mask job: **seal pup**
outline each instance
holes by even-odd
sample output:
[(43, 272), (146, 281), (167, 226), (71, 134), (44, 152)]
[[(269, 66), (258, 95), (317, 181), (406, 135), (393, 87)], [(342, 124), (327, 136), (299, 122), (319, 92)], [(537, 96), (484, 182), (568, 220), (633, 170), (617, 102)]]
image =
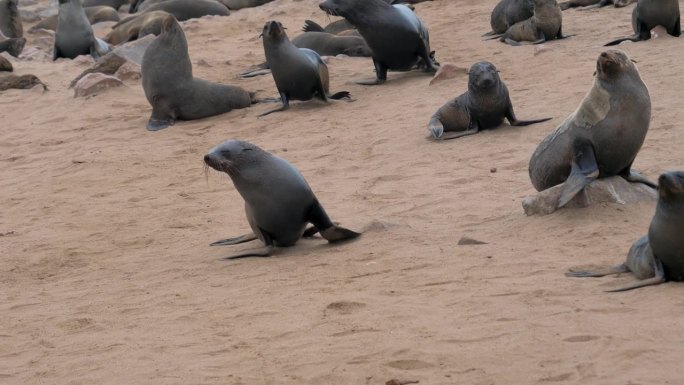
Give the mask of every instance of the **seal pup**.
[[(111, 21), (120, 21), (119, 13), (114, 9), (108, 6), (95, 6), (91, 7), (83, 7), (89, 22), (92, 25), (100, 22)], [(39, 29), (52, 30), (56, 30), (58, 21), (58, 15), (54, 15), (44, 19), (29, 29), (29, 33)]]
[(635, 42), (651, 39), (651, 30), (659, 25), (665, 28), (668, 34), (677, 37), (681, 36), (681, 26), (679, 4), (679, 0), (638, 0), (637, 4), (632, 13), (632, 25), (635, 35), (618, 39), (604, 45), (609, 46), (616, 45), (624, 41), (630, 41)]
[[(361, 234), (333, 224), (306, 181), (299, 171), (287, 161), (267, 152), (253, 144), (243, 141), (229, 140), (212, 149), (204, 158), (205, 164), (215, 170), (228, 174), (239, 193), (245, 201), (245, 213), (253, 233), (212, 243), (212, 246), (233, 245), (257, 239), (261, 240), (266, 247), (235, 254), (224, 259), (234, 259), (252, 256), (267, 257), (271, 255), (275, 247), (286, 247), (294, 245), (303, 235), (309, 236), (318, 232), (331, 243), (356, 238)], [(311, 223), (314, 227), (305, 231), (307, 223)]]
[(20, 55), (24, 48), (26, 43), (26, 38), (23, 37), (19, 38), (13, 38), (6, 40), (0, 42), (0, 52), (8, 52), (11, 56), (16, 57)]
[(53, 56), (53, 61), (61, 57), (73, 59), (80, 55), (89, 54), (96, 59), (106, 54), (110, 49), (108, 44), (94, 36), (93, 30), (82, 6), (80, 0), (59, 0), (59, 8), (57, 30), (56, 28)]
[(626, 287), (607, 291), (612, 292), (624, 291), (651, 285), (655, 285), (668, 281), (684, 281), (684, 171), (663, 173), (659, 178), (658, 185), (659, 198), (654, 216), (649, 227), (648, 235), (642, 237), (633, 243), (629, 251), (625, 263), (616, 266), (595, 271), (576, 271), (571, 269), (566, 275), (572, 277), (600, 277), (613, 274), (632, 272), (639, 281)]
[(316, 52), (309, 49), (297, 47), (290, 42), (281, 23), (276, 21), (270, 21), (264, 25), (262, 35), (265, 54), (267, 62), (270, 68), (283, 104), (282, 107), (258, 115), (263, 116), (288, 109), (290, 100), (299, 100), (306, 101), (316, 97), (325, 102), (331, 99), (351, 98), (349, 92), (343, 91), (330, 95), (329, 90), (329, 75), (327, 66)]
[(639, 182), (655, 187), (655, 185), (631, 170), (632, 164), (643, 143), (649, 127), (651, 114), (651, 103), (648, 89), (642, 80), (635, 64), (624, 52), (617, 50), (609, 50), (600, 54), (598, 58), (593, 87), (581, 102), (577, 110), (540, 143), (530, 159), (529, 172), (532, 183), (538, 192), (560, 184), (565, 183), (558, 205), (561, 208), (585, 187), (597, 178), (619, 175), (631, 182)]
[(213, 83), (192, 77), (192, 65), (189, 57), (187, 41), (183, 31), (177, 21), (172, 15), (168, 15), (164, 21), (161, 34), (152, 42), (145, 52), (141, 67), (143, 88), (146, 96), (153, 109), (146, 129), (153, 131), (157, 131), (174, 124), (176, 119), (189, 120), (199, 119), (228, 112), (234, 109), (248, 108), (252, 103), (252, 95), (238, 87)]
[(562, 33), (562, 11), (555, 0), (533, 0), (534, 9), (532, 17), (524, 21), (519, 22), (510, 27), (500, 38), (501, 41), (511, 45), (532, 44), (540, 44), (550, 40), (567, 38)]
[(492, 63), (483, 61), (474, 64), (469, 71), (468, 91), (442, 106), (432, 117), (428, 125), (428, 129), (434, 139), (453, 139), (474, 134), (484, 129), (491, 129), (500, 126), (506, 118), (512, 126), (525, 126), (550, 120), (550, 118), (523, 121), (516, 118), (507, 87), (501, 79), (497, 69)]
[(107, 35), (104, 40), (110, 44), (117, 45), (136, 40), (150, 34), (157, 36), (161, 33), (163, 22), (169, 14), (164, 11), (151, 11), (127, 18), (118, 23), (113, 26), (111, 31)]
[(0, 0), (0, 33), (8, 38), (21, 38), (23, 35), (23, 24), (18, 9), (18, 0)]
[(637, 0), (570, 0), (558, 4), (562, 10), (566, 10), (570, 8), (579, 7), (583, 7), (583, 9), (587, 9), (598, 8), (613, 4), (615, 8), (624, 7), (636, 1)]
[(485, 36), (499, 35), (504, 33), (512, 26), (518, 22), (526, 20), (533, 16), (533, 7), (532, 0), (501, 0), (495, 7), (492, 12), (490, 18), (490, 23), (492, 30), (484, 35)]
[(406, 5), (391, 5), (382, 0), (325, 0), (318, 6), (329, 15), (343, 17), (356, 28), (368, 44), (373, 53), (373, 60), (376, 72), (376, 78), (372, 80), (359, 81), (355, 83), (363, 85), (375, 85), (385, 83), (388, 70), (405, 71), (411, 70), (416, 66), (425, 72), (434, 74), (438, 68), (438, 64), (434, 58), (434, 52), (430, 50), (428, 30), (419, 18)]

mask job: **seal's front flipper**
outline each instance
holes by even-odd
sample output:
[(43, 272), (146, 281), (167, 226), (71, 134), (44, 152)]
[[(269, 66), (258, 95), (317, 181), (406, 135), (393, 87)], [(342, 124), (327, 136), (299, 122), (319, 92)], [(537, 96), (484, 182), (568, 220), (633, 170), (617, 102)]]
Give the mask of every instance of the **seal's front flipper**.
[(628, 273), (629, 271), (628, 267), (624, 264), (614, 266), (602, 269), (595, 271), (576, 271), (571, 269), (564, 274), (568, 277), (600, 277), (617, 274)]
[(234, 245), (251, 241), (257, 239), (257, 235), (251, 233), (240, 236), (221, 240), (211, 243), (210, 246), (221, 246)]
[(434, 139), (441, 139), (444, 133), (444, 128), (443, 124), (437, 117), (433, 117), (429, 123), (428, 126), (428, 130)]
[(479, 132), (479, 129), (475, 128), (473, 129), (469, 129), (469, 130), (453, 132), (454, 131), (446, 132), (441, 136), (441, 139), (446, 140), (456, 139), (462, 137), (471, 135), (475, 134)]
[(655, 276), (654, 277), (639, 281), (635, 283), (618, 289), (608, 290), (605, 292), (619, 292), (626, 291), (647, 286), (656, 285), (666, 282), (664, 268), (661, 261), (656, 257), (654, 259)]
[(261, 248), (249, 250), (230, 256), (222, 258), (226, 260), (231, 260), (244, 258), (249, 257), (270, 257), (275, 249), (274, 246), (266, 246)]
[(310, 208), (308, 221), (314, 225), (316, 229), (320, 229), (321, 236), (332, 243), (355, 238), (361, 235), (361, 234), (334, 224), (330, 219), (325, 211), (316, 198)]
[(357, 81), (354, 83), (361, 85), (379, 85), (385, 83), (387, 78), (387, 74), (388, 68), (380, 63), (373, 59), (374, 64), (376, 72), (376, 79), (370, 80), (365, 80)]
[(564, 206), (571, 200), (583, 189), (599, 176), (599, 171), (593, 147), (589, 141), (584, 139), (577, 139), (574, 144), (574, 159), (572, 165), (571, 172), (564, 185), (558, 204), (558, 209)]
[(651, 181), (639, 173), (632, 170), (628, 167), (621, 175), (626, 181), (633, 183), (641, 183), (653, 188), (657, 188), (657, 184)]
[(288, 98), (284, 93), (280, 93), (283, 105), (279, 108), (272, 110), (266, 112), (259, 115), (258, 116), (258, 117), (262, 117), (268, 115), (272, 113), (283, 111), (289, 109), (289, 102)]
[(156, 119), (152, 117), (151, 117), (148, 122), (147, 127), (146, 127), (148, 131), (158, 131), (167, 128), (175, 123), (172, 119)]

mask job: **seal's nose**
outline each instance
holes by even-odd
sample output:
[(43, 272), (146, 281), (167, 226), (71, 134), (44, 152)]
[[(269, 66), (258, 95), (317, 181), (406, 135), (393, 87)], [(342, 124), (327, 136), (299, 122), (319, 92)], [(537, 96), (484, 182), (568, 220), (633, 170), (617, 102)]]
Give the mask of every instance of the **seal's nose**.
[(208, 164), (211, 162), (211, 156), (212, 155), (208, 154), (204, 156), (204, 161), (207, 165)]

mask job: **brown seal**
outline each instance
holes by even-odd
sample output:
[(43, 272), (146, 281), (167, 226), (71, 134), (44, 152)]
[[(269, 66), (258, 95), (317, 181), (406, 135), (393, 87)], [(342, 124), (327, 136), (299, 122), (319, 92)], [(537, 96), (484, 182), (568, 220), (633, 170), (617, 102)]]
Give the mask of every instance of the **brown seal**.
[[(265, 244), (263, 248), (243, 252), (224, 258), (234, 259), (252, 256), (267, 257), (271, 255), (276, 247), (292, 247), (302, 236), (311, 236), (318, 232), (331, 243), (352, 239), (361, 235), (357, 232), (335, 225), (331, 220), (300, 172), (286, 160), (271, 154), (250, 143), (236, 140), (232, 140), (223, 143), (212, 149), (204, 158), (205, 164), (215, 170), (228, 174), (238, 191), (245, 201), (245, 211), (252, 233), (215, 242), (211, 246), (233, 245), (258, 239)], [(308, 223), (313, 224), (313, 228), (305, 230)]]
[(56, 28), (53, 55), (53, 60), (63, 57), (73, 59), (80, 55), (89, 54), (96, 59), (106, 54), (110, 49), (107, 43), (95, 37), (80, 0), (59, 0), (58, 24)]
[(152, 11), (142, 13), (132, 17), (127, 18), (114, 25), (109, 34), (103, 39), (110, 44), (116, 45), (136, 40), (151, 34), (157, 36), (161, 33), (163, 22), (169, 14), (164, 11)]
[(500, 40), (510, 45), (533, 44), (540, 44), (546, 41), (565, 38), (562, 33), (562, 11), (555, 0), (533, 0), (534, 8), (534, 13), (532, 17), (524, 21), (519, 22), (510, 27), (500, 38)]
[(274, 0), (221, 0), (219, 1), (231, 10), (237, 10), (245, 8), (257, 7), (270, 2)]
[(11, 72), (13, 71), (13, 67), (10, 61), (3, 56), (0, 55), (0, 72)]
[(566, 10), (570, 8), (581, 7), (585, 9), (598, 8), (613, 4), (617, 8), (624, 7), (632, 3), (636, 2), (636, 0), (570, 0), (558, 4), (562, 10)]
[(303, 28), (301, 29), (305, 32), (324, 32), (337, 35), (344, 32), (352, 30), (356, 31), (355, 27), (345, 19), (341, 19), (330, 23), (324, 27), (311, 20), (306, 20)]
[(20, 38), (12, 38), (4, 41), (0, 41), (0, 52), (7, 52), (14, 57), (18, 57), (24, 49), (26, 42), (26, 38), (22, 37)]
[(621, 38), (608, 43), (604, 46), (609, 46), (616, 45), (624, 41), (631, 41), (635, 42), (651, 39), (651, 30), (659, 25), (665, 28), (668, 34), (677, 37), (681, 36), (681, 25), (679, 5), (679, 0), (638, 0), (637, 4), (632, 13), (632, 26), (635, 33), (633, 36)]
[(640, 182), (655, 187), (652, 183), (632, 171), (631, 166), (643, 143), (649, 127), (651, 114), (651, 103), (648, 89), (642, 80), (635, 64), (623, 51), (611, 50), (599, 54), (593, 87), (585, 97), (576, 111), (572, 114), (552, 133), (541, 142), (530, 159), (529, 172), (533, 186), (539, 191), (564, 183), (564, 187), (557, 206), (561, 208), (594, 179), (619, 175), (631, 182)]
[(648, 235), (641, 238), (634, 242), (630, 249), (625, 263), (616, 266), (595, 271), (576, 271), (571, 269), (566, 275), (572, 277), (600, 277), (613, 274), (632, 272), (639, 281), (623, 288), (608, 290), (611, 292), (624, 291), (651, 285), (655, 285), (668, 281), (684, 281), (684, 238), (683, 234), (684, 224), (684, 171), (663, 173), (660, 177), (658, 184), (659, 197), (654, 216), (649, 227)]
[(329, 86), (329, 75), (327, 66), (315, 51), (297, 47), (289, 40), (281, 23), (274, 21), (265, 23), (262, 34), (264, 50), (267, 62), (270, 68), (283, 104), (280, 108), (263, 113), (261, 116), (288, 109), (290, 100), (299, 100), (306, 101), (315, 97), (325, 102), (329, 99), (349, 98), (349, 92), (343, 91), (330, 95)]
[[(94, 6), (84, 8), (85, 13), (88, 20), (91, 25), (101, 22), (110, 21), (119, 21), (120, 19), (119, 13), (114, 9), (108, 6)], [(44, 19), (29, 29), (29, 33), (39, 29), (52, 30), (56, 30), (59, 16), (55, 15)]]
[(87, 8), (88, 7), (103, 6), (107, 6), (112, 8), (118, 11), (123, 5), (129, 3), (129, 0), (83, 0), (83, 7)]
[(533, 16), (533, 7), (532, 0), (501, 0), (495, 7), (492, 12), (490, 18), (490, 23), (492, 31), (482, 36), (500, 35), (504, 33), (512, 26), (517, 23), (528, 19)]
[(23, 35), (23, 24), (18, 9), (18, 0), (0, 0), (0, 32), (8, 38), (21, 38)]
[(470, 67), (469, 74), (468, 91), (444, 105), (433, 115), (428, 125), (428, 129), (434, 139), (451, 139), (474, 134), (484, 129), (492, 129), (501, 125), (506, 118), (512, 126), (523, 126), (546, 121), (552, 118), (548, 118), (526, 121), (518, 120), (515, 115), (507, 87), (501, 79), (495, 66), (489, 62), (479, 62)]
[(179, 21), (183, 21), (210, 15), (225, 16), (230, 15), (230, 12), (226, 6), (214, 0), (168, 0), (157, 3), (145, 8), (143, 12), (164, 11), (173, 15)]
[(172, 15), (168, 15), (164, 21), (161, 34), (150, 45), (145, 52), (142, 63), (142, 80), (144, 92), (153, 109), (146, 129), (153, 131), (157, 131), (172, 125), (177, 119), (188, 120), (199, 119), (224, 113), (237, 109), (249, 107), (252, 103), (252, 95), (238, 87), (213, 83), (192, 77), (192, 65), (189, 57), (186, 37), (178, 22)]
[(334, 56), (343, 54), (354, 57), (370, 57), (372, 53), (371, 49), (363, 38), (359, 36), (341, 36), (323, 32), (305, 32), (292, 39), (292, 43), (299, 48), (307, 48), (312, 50), (322, 56)]
[(28, 89), (32, 88), (37, 85), (42, 85), (45, 90), (47, 90), (47, 86), (43, 83), (34, 75), (21, 75), (21, 76), (10, 74), (4, 74), (0, 76), (0, 91), (4, 91), (10, 89)]

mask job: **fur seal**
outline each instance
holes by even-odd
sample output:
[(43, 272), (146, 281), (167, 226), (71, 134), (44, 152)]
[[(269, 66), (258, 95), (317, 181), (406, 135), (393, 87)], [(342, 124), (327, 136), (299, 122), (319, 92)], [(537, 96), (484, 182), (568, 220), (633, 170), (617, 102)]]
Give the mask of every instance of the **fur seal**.
[[(204, 158), (205, 164), (215, 170), (228, 174), (238, 191), (245, 201), (245, 210), (248, 221), (253, 233), (212, 243), (212, 246), (233, 245), (257, 239), (264, 243), (265, 247), (236, 254), (224, 259), (234, 259), (252, 256), (267, 257), (271, 255), (275, 247), (286, 247), (294, 245), (302, 236), (310, 236), (318, 232), (331, 243), (356, 238), (362, 234), (333, 224), (329, 217), (300, 172), (286, 160), (269, 153), (250, 143), (236, 140), (229, 140), (212, 149)], [(312, 223), (313, 227), (304, 231), (308, 223)]]
[(274, 112), (282, 111), (288, 109), (290, 100), (299, 100), (306, 101), (315, 97), (325, 102), (329, 99), (350, 98), (349, 92), (343, 91), (329, 95), (329, 75), (327, 66), (316, 52), (309, 49), (297, 47), (290, 42), (281, 23), (276, 21), (270, 21), (264, 25), (262, 35), (265, 54), (267, 62), (270, 68), (283, 104), (280, 108), (263, 113), (258, 116), (264, 116)]
[(19, 38), (23, 36), (23, 24), (18, 9), (18, 0), (0, 0), (0, 32), (8, 38)]
[(53, 56), (53, 61), (61, 57), (73, 59), (80, 55), (89, 54), (96, 59), (106, 54), (109, 50), (108, 44), (94, 36), (93, 30), (86, 16), (80, 0), (59, 0), (59, 8), (57, 30), (56, 28)]
[(562, 10), (566, 10), (570, 8), (579, 7), (583, 7), (586, 9), (603, 7), (608, 5), (613, 4), (615, 8), (624, 7), (636, 1), (637, 0), (570, 0), (558, 4)]
[(0, 76), (0, 91), (4, 91), (10, 89), (28, 89), (32, 88), (37, 85), (42, 85), (45, 91), (47, 90), (47, 86), (41, 82), (39, 78), (34, 75), (21, 75), (21, 76), (10, 74), (7, 74)]
[(505, 33), (511, 26), (517, 23), (528, 19), (533, 16), (533, 7), (532, 0), (501, 0), (495, 7), (491, 13), (490, 22), (492, 31), (483, 36), (498, 35)]
[(118, 11), (123, 5), (129, 3), (129, 0), (83, 0), (83, 8), (98, 6), (107, 6), (112, 8)]
[(354, 57), (370, 57), (372, 53), (371, 49), (363, 38), (359, 36), (340, 36), (323, 32), (305, 32), (292, 39), (292, 44), (299, 48), (307, 48), (312, 50), (322, 56), (334, 56), (342, 54)]
[(533, 44), (540, 44), (546, 41), (565, 38), (562, 33), (562, 11), (555, 0), (533, 0), (534, 9), (532, 17), (524, 21), (519, 22), (510, 27), (500, 38), (500, 40), (510, 45)]
[(8, 52), (11, 56), (18, 57), (24, 49), (27, 40), (23, 37), (19, 38), (12, 38), (4, 41), (0, 41), (0, 52)]
[(245, 8), (256, 7), (270, 2), (274, 0), (222, 0), (221, 2), (227, 7), (231, 10), (237, 10)]
[(579, 107), (552, 133), (541, 142), (530, 159), (529, 174), (533, 185), (538, 192), (565, 182), (558, 206), (562, 207), (586, 186), (597, 178), (620, 175), (630, 182), (639, 182), (655, 187), (655, 185), (631, 170), (632, 164), (643, 143), (649, 127), (651, 112), (651, 103), (648, 89), (642, 80), (635, 64), (624, 52), (616, 50), (608, 50), (599, 55), (592, 88), (582, 101)]
[(153, 109), (146, 129), (153, 131), (157, 131), (174, 124), (175, 119), (190, 120), (199, 119), (228, 112), (234, 109), (248, 108), (252, 103), (252, 95), (238, 87), (213, 83), (192, 77), (192, 65), (189, 57), (187, 42), (183, 31), (177, 21), (172, 15), (168, 15), (164, 21), (161, 34), (150, 45), (145, 52), (141, 67), (143, 88), (146, 96)]
[(605, 44), (605, 46), (610, 46), (615, 45), (628, 40), (634, 42), (651, 39), (651, 30), (659, 25), (665, 28), (668, 34), (677, 37), (681, 36), (681, 28), (679, 4), (679, 0), (638, 0), (637, 4), (632, 13), (632, 26), (635, 33), (633, 36), (621, 38)]
[(507, 87), (501, 79), (495, 66), (489, 62), (478, 62), (471, 67), (469, 71), (468, 91), (442, 106), (432, 117), (427, 127), (434, 139), (451, 139), (474, 134), (484, 129), (491, 129), (500, 126), (506, 117), (512, 126), (524, 126), (550, 120), (551, 118), (523, 121), (516, 118)]
[(146, 7), (143, 12), (164, 11), (173, 15), (179, 21), (183, 21), (195, 18), (199, 18), (204, 16), (211, 15), (226, 16), (230, 15), (230, 11), (222, 4), (213, 0), (168, 0)]
[(682, 236), (684, 227), (684, 171), (663, 173), (660, 177), (658, 183), (659, 197), (654, 216), (649, 227), (648, 235), (642, 237), (633, 243), (630, 249), (625, 263), (609, 268), (602, 269), (598, 271), (575, 271), (571, 269), (566, 275), (572, 277), (601, 277), (606, 275), (632, 272), (640, 281), (619, 289), (609, 290), (611, 292), (625, 291), (646, 286), (659, 284), (668, 281), (684, 281), (684, 237)]
[(157, 36), (161, 33), (163, 22), (169, 14), (164, 11), (151, 11), (127, 18), (118, 23), (113, 26), (111, 30), (104, 39), (109, 44), (117, 45), (136, 40), (150, 34)]
[[(0, 72), (11, 72), (13, 71), (13, 67), (10, 61), (3, 56), (0, 55)], [(0, 52), (2, 52), (1, 49)]]
[(387, 80), (387, 70), (408, 71), (416, 66), (425, 72), (434, 73), (439, 69), (429, 45), (429, 34), (427, 29), (420, 19), (406, 5), (391, 5), (382, 0), (325, 0), (318, 6), (329, 15), (344, 17), (350, 23), (355, 26), (366, 41), (373, 52), (373, 60), (376, 71), (376, 79), (356, 82), (363, 85), (371, 85), (382, 84)]
[(311, 20), (306, 20), (303, 28), (301, 29), (305, 32), (324, 32), (337, 35), (343, 32), (351, 30), (357, 31), (355, 27), (345, 19), (341, 19), (330, 23), (324, 27)]
[[(85, 14), (88, 20), (91, 25), (101, 22), (110, 21), (119, 21), (120, 19), (119, 13), (113, 8), (105, 6), (84, 7)], [(58, 22), (58, 16), (56, 15), (44, 19), (29, 29), (29, 33), (39, 29), (52, 30), (56, 30)]]

